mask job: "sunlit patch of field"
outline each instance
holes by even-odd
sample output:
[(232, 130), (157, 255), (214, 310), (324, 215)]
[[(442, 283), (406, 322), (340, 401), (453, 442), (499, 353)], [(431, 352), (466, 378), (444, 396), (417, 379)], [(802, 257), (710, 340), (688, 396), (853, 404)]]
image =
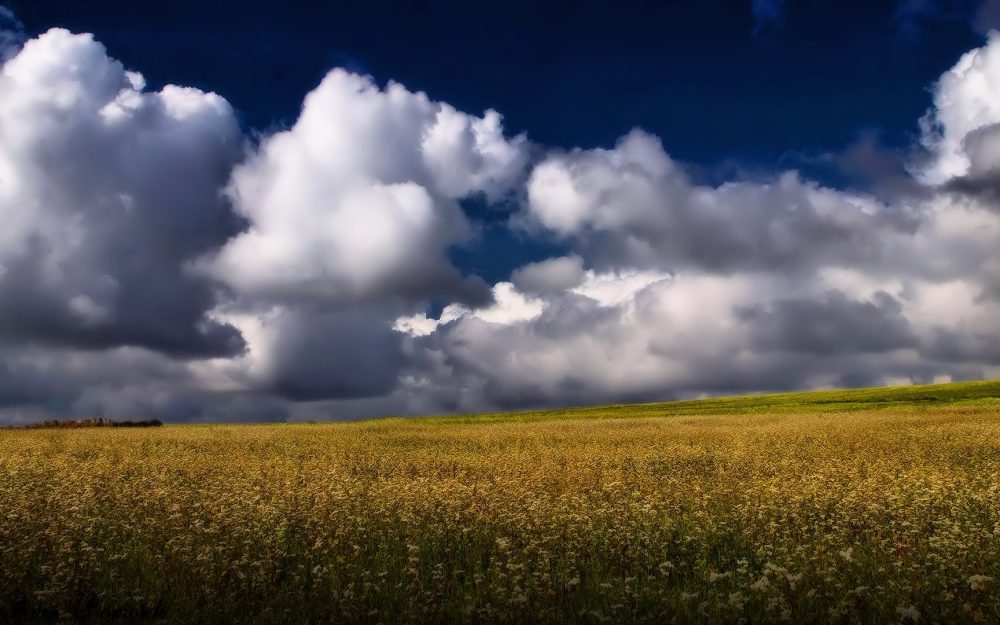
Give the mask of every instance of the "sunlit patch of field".
[(787, 395), (504, 415), (315, 425), (173, 426), (148, 430), (41, 430), (0, 432), (0, 621), (238, 622), (740, 622), (1000, 622), (1000, 381), (942, 386)]

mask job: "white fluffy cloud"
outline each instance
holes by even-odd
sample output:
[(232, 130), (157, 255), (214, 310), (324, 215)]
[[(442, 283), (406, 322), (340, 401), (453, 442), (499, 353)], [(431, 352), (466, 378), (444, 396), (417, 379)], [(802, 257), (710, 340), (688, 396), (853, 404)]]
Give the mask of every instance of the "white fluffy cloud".
[(527, 405), (600, 402), (696, 395), (713, 392), (986, 377), (1000, 375), (1000, 256), (1000, 194), (995, 193), (1000, 154), (997, 128), (1000, 92), (1000, 39), (994, 37), (985, 48), (968, 53), (936, 85), (935, 102), (923, 140), (931, 156), (919, 174), (936, 188), (888, 200), (823, 187), (787, 171), (766, 182), (736, 181), (713, 187), (694, 184), (684, 166), (670, 159), (656, 137), (634, 130), (613, 148), (551, 152), (534, 167), (527, 183), (527, 204), (517, 223), (530, 232), (552, 237), (570, 246), (572, 254), (531, 264), (513, 272), (513, 285), (501, 284), (505, 300), (531, 299), (539, 314), (485, 319), (475, 311), (452, 309), (409, 330), (422, 357), (405, 378), (416, 404), (428, 410), (475, 410)]
[[(129, 417), (269, 419), (340, 417), (653, 399), (709, 393), (1000, 375), (1000, 105), (1000, 38), (968, 54), (937, 83), (921, 141), (927, 158), (912, 167), (914, 179), (885, 197), (824, 187), (794, 172), (712, 186), (699, 183), (650, 133), (634, 130), (609, 149), (545, 149), (505, 135), (496, 111), (474, 117), (393, 82), (381, 89), (369, 78), (334, 69), (306, 98), (296, 124), (247, 147), (229, 104), (219, 95), (172, 85), (153, 92), (90, 37), (55, 29), (20, 46), (0, 68), (0, 408), (0, 421), (100, 413)], [(469, 197), (522, 203), (509, 227), (564, 248), (558, 256), (525, 265), (492, 287), (448, 259), (451, 247), (475, 243), (478, 224), (459, 205)], [(428, 303), (450, 301), (439, 314), (428, 314)]]
[(301, 116), (292, 128), (264, 139), (259, 151), (234, 172), (230, 190), (237, 211), (251, 222), (249, 230), (229, 242), (210, 263), (209, 272), (242, 293), (260, 296), (301, 297), (337, 302), (369, 300), (390, 295), (417, 298), (440, 293), (474, 301), (485, 296), (485, 285), (463, 276), (444, 257), (448, 248), (469, 239), (471, 227), (455, 200), (479, 193), (495, 200), (508, 192), (521, 176), (527, 157), (525, 137), (504, 138), (499, 115), (490, 110), (477, 119), (392, 82), (382, 91), (368, 78), (334, 69), (305, 100)]
[[(968, 52), (949, 70), (942, 75), (935, 87), (933, 107), (922, 121), (923, 131), (922, 142), (932, 155), (931, 161), (917, 172), (929, 184), (941, 184), (951, 179), (969, 175), (993, 167), (1000, 152), (989, 128), (1000, 121), (1000, 56), (1000, 34), (991, 32), (987, 45)], [(984, 137), (983, 131), (990, 133)]]
[(798, 272), (829, 263), (877, 261), (883, 253), (882, 236), (913, 229), (915, 219), (904, 206), (886, 207), (872, 197), (832, 190), (804, 180), (794, 172), (785, 172), (769, 183), (733, 182), (714, 187), (694, 185), (684, 168), (668, 157), (657, 138), (636, 129), (621, 139), (614, 149), (578, 150), (552, 154), (534, 168), (527, 184), (528, 204), (524, 222), (537, 225), (578, 248), (580, 254), (599, 266), (659, 267), (666, 270), (695, 269), (722, 273), (763, 269), (782, 272)]
[(212, 322), (205, 314), (215, 305), (214, 286), (186, 272), (185, 265), (225, 241), (236, 225), (218, 192), (240, 154), (241, 136), (229, 104), (218, 95), (170, 85), (157, 92), (145, 92), (143, 78), (112, 59), (92, 37), (54, 29), (29, 42), (0, 69), (0, 287), (0, 337), (95, 350), (130, 344), (178, 355), (221, 355), (239, 352), (243, 343), (234, 328)]
[[(425, 411), (468, 411), (554, 404), (605, 402), (698, 396), (703, 393), (924, 381), (946, 376), (957, 379), (1000, 374), (1000, 337), (994, 321), (1000, 307), (977, 299), (975, 289), (960, 280), (942, 283), (918, 282), (909, 292), (896, 281), (871, 281), (864, 271), (838, 269), (820, 272), (799, 283), (769, 272), (723, 276), (696, 272), (636, 278), (635, 273), (589, 273), (584, 286), (548, 293), (539, 299), (502, 284), (506, 301), (533, 300), (538, 314), (487, 318), (474, 311), (450, 311), (413, 333), (418, 356), (404, 378), (412, 390), (411, 405)], [(613, 297), (606, 297), (609, 287), (618, 289)]]
[(250, 347), (247, 356), (211, 367), (236, 383), (295, 400), (347, 399), (391, 394), (403, 362), (403, 336), (392, 328), (397, 317), (430, 298), (450, 298), (464, 303), (483, 304), (490, 298), (489, 287), (478, 277), (463, 275), (447, 258), (448, 249), (471, 240), (475, 230), (456, 201), (477, 194), (492, 202), (508, 195), (522, 179), (527, 157), (525, 137), (505, 138), (498, 114), (489, 110), (481, 117), (470, 116), (393, 82), (381, 90), (369, 78), (338, 70), (331, 71), (305, 99), (301, 115), (291, 128), (264, 138), (258, 149), (234, 170), (227, 192), (237, 213), (246, 219), (249, 227), (199, 263), (202, 271), (228, 285), (239, 298), (220, 315), (242, 329)]

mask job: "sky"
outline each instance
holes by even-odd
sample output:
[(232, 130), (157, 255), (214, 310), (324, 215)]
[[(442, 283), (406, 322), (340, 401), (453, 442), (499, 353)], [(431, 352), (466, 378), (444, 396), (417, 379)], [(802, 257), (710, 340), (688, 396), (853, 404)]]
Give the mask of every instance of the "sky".
[(452, 413), (695, 397), (732, 393), (1000, 378), (1000, 34), (1000, 2), (920, 0), (844, 3), (781, 0), (681, 3), (514, 2), (499, 6), (430, 2), (150, 3), (0, 0), (0, 403), (0, 424), (58, 417), (160, 418), (166, 421), (264, 421)]

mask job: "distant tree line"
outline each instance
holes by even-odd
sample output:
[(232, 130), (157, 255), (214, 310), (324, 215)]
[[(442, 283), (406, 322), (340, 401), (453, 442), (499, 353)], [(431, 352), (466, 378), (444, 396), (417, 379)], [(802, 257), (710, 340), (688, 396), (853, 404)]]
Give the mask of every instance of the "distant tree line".
[(159, 419), (139, 420), (117, 420), (101, 417), (80, 419), (50, 419), (34, 423), (11, 426), (7, 426), (7, 429), (31, 429), (54, 428), (72, 429), (77, 428), (92, 428), (109, 427), (113, 428), (130, 427), (158, 427), (163, 425)]

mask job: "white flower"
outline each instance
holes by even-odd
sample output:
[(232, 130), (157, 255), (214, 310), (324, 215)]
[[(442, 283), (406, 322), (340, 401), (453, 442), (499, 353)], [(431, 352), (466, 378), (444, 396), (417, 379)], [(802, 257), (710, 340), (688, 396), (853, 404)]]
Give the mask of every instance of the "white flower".
[(914, 605), (911, 605), (907, 607), (897, 607), (896, 611), (900, 614), (901, 620), (910, 619), (910, 621), (915, 623), (919, 621), (920, 617), (920, 613), (919, 612)]
[(968, 580), (971, 589), (979, 591), (985, 590), (987, 582), (993, 581), (993, 577), (981, 575), (971, 575)]
[(853, 560), (852, 554), (853, 554), (853, 547), (848, 547), (848, 548), (839, 552), (839, 554), (844, 560), (848, 562), (852, 562)]

